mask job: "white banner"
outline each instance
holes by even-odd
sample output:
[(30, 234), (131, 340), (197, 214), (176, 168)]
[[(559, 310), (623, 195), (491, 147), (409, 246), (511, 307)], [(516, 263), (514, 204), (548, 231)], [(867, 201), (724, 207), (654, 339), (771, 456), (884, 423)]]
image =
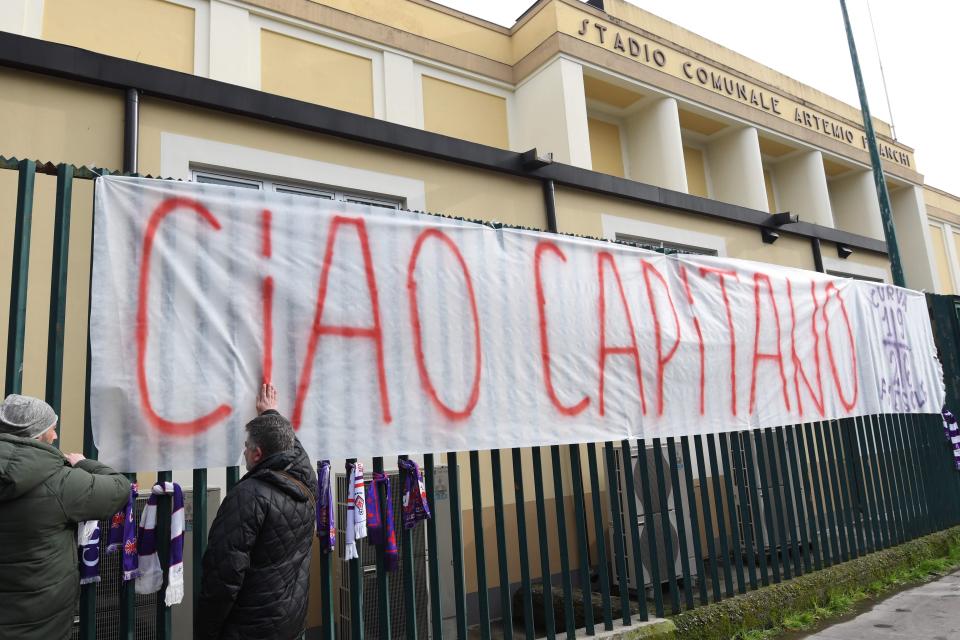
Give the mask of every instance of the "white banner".
[(279, 387), (282, 413), (290, 417), (311, 457), (332, 459), (699, 434), (888, 412), (936, 413), (945, 394), (922, 293), (750, 261), (698, 256), (668, 256), (605, 242), (516, 230), (312, 198), (190, 183), (109, 177), (97, 180), (91, 318), (93, 427), (101, 459), (124, 471), (227, 466), (237, 464), (259, 384), (266, 378)]

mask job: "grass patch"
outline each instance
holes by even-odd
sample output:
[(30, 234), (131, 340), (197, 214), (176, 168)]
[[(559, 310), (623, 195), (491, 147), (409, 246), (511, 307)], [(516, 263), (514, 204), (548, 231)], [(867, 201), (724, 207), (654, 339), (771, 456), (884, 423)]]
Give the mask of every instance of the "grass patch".
[(755, 629), (742, 629), (734, 636), (734, 640), (769, 640), (775, 638), (785, 631), (801, 631), (810, 629), (825, 621), (850, 613), (858, 603), (870, 598), (878, 597), (898, 588), (926, 581), (946, 574), (960, 566), (960, 540), (954, 537), (946, 554), (941, 557), (921, 560), (912, 566), (893, 571), (861, 588), (842, 589), (830, 592), (828, 598), (812, 601), (807, 608), (785, 612), (778, 624), (771, 628)]

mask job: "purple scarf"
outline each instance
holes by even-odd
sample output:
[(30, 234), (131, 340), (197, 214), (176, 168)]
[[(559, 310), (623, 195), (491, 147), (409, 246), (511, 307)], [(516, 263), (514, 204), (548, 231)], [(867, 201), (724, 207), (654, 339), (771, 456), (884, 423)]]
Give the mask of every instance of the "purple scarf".
[(329, 460), (323, 460), (317, 462), (318, 492), (319, 497), (316, 514), (316, 530), (319, 541), (321, 553), (329, 553), (334, 551), (336, 540), (336, 527), (335, 504), (333, 497), (331, 478), (331, 468)]
[(139, 572), (138, 566), (137, 543), (137, 525), (134, 518), (135, 510), (135, 504), (138, 494), (138, 487), (137, 483), (132, 483), (128, 501), (123, 510), (115, 514), (112, 518), (108, 538), (107, 554), (120, 550), (122, 551), (122, 559), (123, 581), (127, 581), (135, 579)]
[(958, 427), (957, 419), (951, 411), (945, 405), (941, 411), (944, 422), (944, 430), (945, 436), (950, 444), (953, 451), (954, 460), (956, 469), (960, 471), (960, 427)]
[(100, 581), (100, 571), (99, 567), (100, 559), (100, 546), (101, 532), (97, 519), (78, 523), (78, 545), (80, 549), (79, 556), (80, 561), (79, 565), (80, 585), (96, 583)]
[(166, 607), (181, 603), (184, 594), (183, 565), (184, 526), (185, 524), (183, 491), (178, 483), (165, 482), (153, 486), (148, 502), (142, 514), (139, 530), (139, 545), (138, 549), (141, 570), (136, 582), (136, 593), (141, 594), (151, 594), (160, 590), (163, 582), (163, 574), (157, 551), (156, 526), (158, 498), (162, 495), (172, 495), (173, 501), (171, 512), (168, 575), (168, 581), (165, 597)]
[[(368, 497), (367, 504), (367, 523), (368, 537), (374, 545), (384, 546), (384, 563), (386, 571), (391, 572), (396, 571), (399, 565), (399, 555), (394, 524), (391, 491), (389, 478), (385, 473), (374, 472), (371, 487), (372, 496)], [(379, 488), (380, 484), (385, 487), (385, 505), (381, 506)]]
[(423, 476), (417, 463), (411, 460), (399, 459), (397, 464), (404, 473), (404, 487), (402, 520), (404, 529), (412, 529), (421, 521), (431, 517), (430, 511), (424, 486)]

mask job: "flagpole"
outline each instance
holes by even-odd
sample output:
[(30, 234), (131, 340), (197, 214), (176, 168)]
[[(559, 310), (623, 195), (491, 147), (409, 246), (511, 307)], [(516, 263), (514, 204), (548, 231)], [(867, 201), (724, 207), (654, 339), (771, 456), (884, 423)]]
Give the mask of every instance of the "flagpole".
[(898, 246), (887, 187), (884, 177), (871, 116), (855, 43), (846, 6), (845, 0), (840, 0), (847, 38), (860, 101), (868, 149), (871, 161), (873, 175), (879, 202), (881, 216), (894, 285), (906, 287)]

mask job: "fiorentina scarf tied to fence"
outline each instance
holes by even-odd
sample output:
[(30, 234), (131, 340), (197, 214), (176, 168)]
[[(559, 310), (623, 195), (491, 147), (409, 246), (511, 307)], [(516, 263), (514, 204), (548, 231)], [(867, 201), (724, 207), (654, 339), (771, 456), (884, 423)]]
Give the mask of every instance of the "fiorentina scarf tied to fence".
[(134, 579), (138, 576), (137, 525), (135, 519), (135, 506), (138, 493), (138, 483), (132, 483), (129, 498), (123, 509), (112, 516), (108, 539), (107, 553), (122, 551), (122, 559), (121, 563), (123, 574), (123, 581), (129, 581)]
[(100, 559), (100, 545), (101, 531), (97, 519), (78, 523), (78, 534), (79, 559), (80, 585), (100, 582), (100, 573), (99, 569)]
[(945, 406), (944, 406), (941, 412), (944, 422), (944, 426), (945, 436), (949, 443), (953, 452), (954, 460), (956, 469), (960, 471), (960, 427), (954, 414)]
[(185, 518), (183, 492), (179, 484), (171, 482), (155, 484), (142, 514), (139, 530), (139, 539), (140, 573), (136, 581), (136, 593), (141, 594), (151, 594), (160, 590), (163, 582), (163, 573), (157, 550), (156, 528), (158, 498), (163, 495), (172, 495), (173, 501), (171, 513), (168, 573), (168, 584), (165, 594), (165, 605), (170, 606), (181, 603), (184, 593), (183, 568), (183, 555)]
[(329, 460), (322, 460), (317, 462), (318, 496), (316, 523), (316, 534), (319, 539), (320, 553), (329, 553), (335, 549), (336, 537), (336, 505), (333, 493), (333, 484), (331, 476), (331, 466)]
[[(367, 531), (372, 544), (383, 547), (385, 568), (389, 572), (395, 571), (399, 565), (399, 556), (394, 523), (391, 489), (389, 477), (386, 473), (374, 472), (370, 490), (371, 494), (368, 498)], [(383, 503), (380, 502), (380, 486), (385, 487), (385, 498)]]
[(398, 462), (399, 467), (404, 473), (403, 515), (402, 513), (403, 527), (407, 529), (412, 529), (422, 520), (430, 518), (431, 516), (424, 485), (423, 476), (419, 466), (415, 461), (401, 458)]
[(359, 558), (355, 542), (367, 536), (366, 521), (366, 504), (364, 486), (364, 468), (362, 463), (358, 461), (352, 464), (348, 463), (346, 468), (348, 485), (347, 510), (347, 516), (345, 526), (345, 546), (344, 561)]

